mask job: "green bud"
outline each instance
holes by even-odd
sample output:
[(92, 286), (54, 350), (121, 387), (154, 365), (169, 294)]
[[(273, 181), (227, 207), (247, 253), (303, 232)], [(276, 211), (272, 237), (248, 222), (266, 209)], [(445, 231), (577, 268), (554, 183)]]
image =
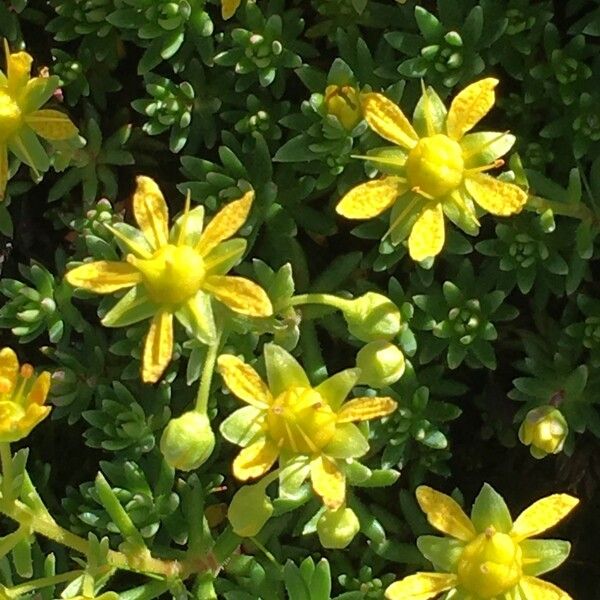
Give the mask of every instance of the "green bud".
[(348, 546), (360, 529), (360, 525), (357, 517), (353, 510), (344, 506), (336, 510), (326, 511), (322, 514), (317, 523), (317, 531), (321, 545), (325, 548), (332, 549), (342, 549)]
[(160, 449), (166, 461), (171, 467), (184, 471), (188, 471), (198, 468), (207, 460), (213, 451), (215, 444), (215, 437), (209, 420), (206, 415), (190, 411), (170, 421), (163, 432), (160, 443)]
[(257, 535), (273, 513), (273, 506), (265, 491), (266, 487), (265, 482), (262, 481), (256, 484), (244, 486), (235, 494), (228, 508), (228, 519), (232, 526), (234, 532), (238, 535), (244, 537), (252, 537)]
[(373, 292), (369, 292), (353, 300), (349, 300), (343, 310), (348, 327), (350, 333), (362, 341), (367, 342), (379, 340), (390, 340), (396, 337), (400, 331), (401, 317), (398, 307), (390, 300), (381, 294)]
[(556, 408), (552, 406), (542, 406), (529, 411), (519, 429), (518, 435), (521, 442), (525, 445), (530, 446), (530, 453), (536, 458), (542, 458), (549, 454), (556, 454), (562, 451), (568, 432), (568, 425), (566, 420), (562, 413)]
[(356, 359), (356, 365), (361, 371), (359, 382), (374, 388), (380, 388), (391, 385), (401, 378), (405, 369), (405, 360), (402, 351), (395, 345), (384, 340), (379, 340), (366, 344), (358, 353)]

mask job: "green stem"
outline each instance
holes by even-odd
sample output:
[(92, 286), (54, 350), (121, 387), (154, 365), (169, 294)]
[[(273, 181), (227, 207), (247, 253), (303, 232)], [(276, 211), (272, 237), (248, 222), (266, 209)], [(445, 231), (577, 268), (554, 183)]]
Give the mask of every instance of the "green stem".
[(327, 378), (327, 369), (322, 354), (314, 323), (306, 320), (301, 326), (301, 330), (300, 343), (303, 351), (302, 353), (305, 368), (310, 380), (316, 384), (321, 382)]
[(0, 444), (0, 459), (2, 470), (2, 495), (4, 500), (8, 502), (13, 501), (13, 494), (12, 490), (13, 482), (12, 455), (11, 457), (10, 443), (4, 442)]
[(210, 391), (216, 360), (221, 347), (221, 342), (227, 338), (222, 329), (219, 329), (215, 343), (209, 346), (204, 363), (199, 387), (195, 405), (195, 411), (201, 414), (206, 414), (207, 410)]
[(530, 195), (525, 206), (526, 209), (538, 212), (543, 212), (550, 209), (555, 214), (579, 219), (583, 221), (596, 221), (594, 213), (584, 204), (580, 202), (576, 204), (571, 204), (551, 200), (535, 195)]
[(72, 581), (84, 572), (80, 570), (69, 571), (69, 572), (53, 576), (45, 577), (29, 581), (18, 585), (8, 589), (8, 594), (17, 598), (24, 594), (38, 589)]
[(231, 526), (228, 526), (218, 538), (213, 548), (213, 554), (215, 559), (219, 565), (223, 565), (239, 546), (242, 541), (242, 538), (233, 532)]

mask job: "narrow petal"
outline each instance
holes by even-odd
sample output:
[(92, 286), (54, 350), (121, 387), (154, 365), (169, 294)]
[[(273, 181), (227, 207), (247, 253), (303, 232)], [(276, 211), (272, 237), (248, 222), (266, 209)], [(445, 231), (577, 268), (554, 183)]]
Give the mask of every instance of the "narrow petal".
[(411, 230), (408, 241), (409, 253), (412, 259), (418, 262), (430, 257), (433, 257), (440, 253), (443, 247), (445, 239), (444, 221), (442, 207), (440, 203), (426, 207), (421, 213), (414, 224)]
[(267, 379), (272, 395), (276, 397), (287, 389), (294, 387), (311, 388), (310, 382), (303, 368), (291, 354), (281, 347), (273, 343), (269, 343), (264, 345), (264, 357), (267, 375)]
[(397, 407), (397, 403), (392, 399), (388, 397), (365, 397), (354, 399), (344, 404), (338, 414), (338, 423), (342, 423), (355, 422), (369, 420), (385, 416), (394, 411)]
[(521, 211), (527, 200), (527, 193), (515, 184), (500, 181), (488, 175), (482, 174), (467, 176), (465, 179), (465, 185), (468, 192), (480, 206), (492, 214), (500, 216), (506, 216), (518, 213)]
[(253, 406), (263, 409), (268, 408), (272, 400), (271, 392), (258, 374), (252, 367), (233, 355), (224, 354), (219, 356), (217, 362), (219, 372), (223, 378), (227, 386), (235, 396)]
[(326, 507), (331, 510), (336, 510), (344, 503), (346, 494), (346, 487), (345, 476), (340, 470), (334, 460), (329, 459), (323, 456), (319, 456), (311, 462), (311, 480), (314, 491), (321, 497)]
[(535, 536), (554, 526), (571, 512), (579, 502), (578, 499), (567, 494), (555, 494), (537, 501), (521, 513), (515, 521), (511, 532), (511, 536), (519, 540)]
[(325, 399), (336, 413), (359, 379), (360, 373), (360, 369), (346, 369), (333, 375), (324, 381), (315, 388), (318, 393)]
[(476, 531), (471, 521), (454, 499), (447, 495), (437, 491), (427, 486), (419, 486), (416, 491), (416, 498), (422, 510), (426, 513), (429, 523), (438, 530), (462, 541), (469, 541), (475, 537)]
[(28, 404), (35, 404), (41, 406), (45, 403), (51, 384), (51, 377), (50, 372), (44, 371), (37, 377), (27, 397)]
[(330, 442), (323, 448), (323, 452), (329, 457), (344, 459), (355, 458), (365, 455), (369, 448), (368, 441), (357, 426), (352, 423), (343, 423), (337, 424), (334, 435)]
[(146, 238), (154, 250), (160, 248), (168, 243), (168, 209), (162, 193), (155, 181), (148, 177), (144, 176), (140, 176), (136, 178), (137, 186), (133, 198), (133, 207), (135, 218)]
[(7, 148), (5, 144), (0, 144), (0, 200), (1, 202), (4, 198), (8, 180), (8, 155)]
[(150, 383), (154, 383), (158, 381), (164, 372), (172, 357), (173, 349), (173, 313), (163, 311), (156, 315), (153, 319), (147, 336), (144, 344), (142, 370), (142, 378), (144, 382)]
[(534, 577), (528, 577), (526, 576), (521, 579), (519, 586), (524, 596), (528, 600), (572, 600), (572, 597), (567, 593), (553, 584)]
[(211, 299), (209, 295), (200, 290), (195, 296), (179, 307), (175, 314), (176, 319), (182, 324), (189, 334), (203, 343), (209, 345), (215, 342), (216, 336), (216, 328)]
[(418, 140), (418, 136), (407, 118), (399, 107), (390, 100), (381, 94), (375, 93), (366, 93), (361, 98), (365, 118), (371, 128), (382, 137), (402, 147), (409, 149), (415, 146)]
[[(5, 347), (0, 350), (0, 390), (3, 392), (10, 391), (14, 386), (19, 370), (19, 366), (18, 359), (14, 351), (10, 347)], [(4, 387), (9, 389), (3, 389)]]
[(457, 583), (457, 576), (453, 574), (420, 572), (403, 579), (390, 585), (385, 592), (385, 596), (387, 600), (428, 600), (443, 592), (452, 589)]
[(33, 61), (32, 56), (26, 52), (22, 51), (11, 54), (8, 45), (5, 39), (5, 49), (7, 65), (7, 85), (9, 93), (13, 96), (18, 96), (20, 91), (24, 88), (30, 78), (31, 68)]
[(494, 78), (486, 78), (470, 85), (459, 93), (454, 99), (450, 107), (446, 124), (447, 132), (450, 137), (456, 140), (460, 140), (465, 133), (470, 130), (487, 114), (494, 104), (495, 100), (495, 96), (494, 89), (500, 81)]
[(205, 256), (221, 242), (230, 238), (240, 229), (247, 219), (254, 197), (254, 191), (249, 191), (240, 199), (230, 203), (215, 215), (204, 231), (195, 249)]
[(238, 8), (242, 0), (221, 0), (221, 8), (222, 18), (225, 20), (230, 19), (234, 15)]
[(56, 110), (46, 109), (42, 109), (34, 112), (26, 116), (25, 121), (37, 134), (46, 139), (51, 140), (66, 140), (78, 135), (78, 130), (67, 115)]
[(257, 317), (265, 317), (273, 315), (273, 310), (271, 302), (267, 294), (260, 286), (249, 280), (241, 277), (212, 275), (206, 278), (203, 288), (217, 299), (234, 311), (248, 316)]
[(393, 205), (399, 196), (408, 190), (408, 184), (402, 178), (391, 176), (371, 181), (358, 185), (345, 194), (336, 207), (336, 213), (350, 219), (368, 219), (379, 215)]
[(94, 261), (96, 262), (87, 263), (73, 269), (66, 273), (65, 278), (70, 285), (101, 294), (107, 294), (122, 289), (134, 286), (142, 281), (142, 277), (139, 271), (130, 264), (126, 262), (108, 261)]
[(278, 450), (275, 444), (263, 437), (242, 450), (234, 460), (233, 465), (233, 473), (236, 478), (242, 481), (260, 477), (266, 473), (270, 469), (277, 459), (278, 455)]
[(107, 327), (122, 327), (134, 324), (151, 317), (158, 311), (157, 306), (151, 302), (142, 286), (135, 286), (108, 311), (102, 320), (102, 324)]

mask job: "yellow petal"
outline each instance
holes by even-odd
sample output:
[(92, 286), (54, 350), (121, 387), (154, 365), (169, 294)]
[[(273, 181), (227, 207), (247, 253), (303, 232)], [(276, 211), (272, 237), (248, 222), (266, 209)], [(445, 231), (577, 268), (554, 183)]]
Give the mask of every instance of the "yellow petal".
[(397, 407), (397, 403), (392, 399), (388, 397), (365, 397), (354, 399), (344, 404), (338, 414), (337, 423), (344, 423), (362, 421), (368, 420), (385, 416), (394, 411)]
[(219, 356), (217, 361), (218, 369), (226, 384), (233, 394), (242, 400), (255, 407), (265, 409), (271, 404), (272, 399), (271, 394), (267, 386), (258, 374), (252, 367), (233, 355), (224, 354)]
[(66, 114), (55, 110), (45, 109), (36, 111), (25, 117), (25, 121), (37, 134), (46, 139), (51, 140), (65, 140), (74, 137), (79, 131)]
[(388, 600), (428, 600), (435, 597), (442, 592), (449, 590), (457, 585), (457, 576), (453, 574), (420, 572), (403, 579), (390, 585), (385, 592), (385, 598)]
[(361, 96), (361, 100), (365, 118), (371, 128), (382, 137), (402, 147), (409, 149), (414, 147), (418, 140), (418, 136), (407, 118), (399, 107), (390, 100), (381, 94), (375, 93), (368, 93)]
[(335, 461), (323, 456), (320, 456), (311, 461), (311, 480), (314, 491), (321, 497), (326, 507), (331, 510), (336, 510), (345, 502), (346, 490), (345, 476), (338, 467)]
[(518, 213), (521, 211), (527, 200), (527, 193), (515, 184), (500, 181), (488, 175), (482, 174), (478, 174), (465, 177), (465, 183), (466, 189), (476, 202), (483, 208), (492, 214), (500, 216), (506, 216)]
[(418, 262), (430, 257), (433, 257), (440, 253), (443, 247), (445, 239), (444, 221), (442, 207), (440, 203), (431, 206), (431, 204), (423, 210), (412, 227), (408, 241), (409, 253), (412, 259)]
[(169, 312), (159, 312), (153, 319), (147, 336), (144, 344), (142, 368), (142, 378), (144, 382), (150, 383), (154, 383), (158, 381), (164, 372), (172, 357), (173, 349), (173, 314)]
[(51, 380), (50, 372), (43, 371), (36, 379), (28, 395), (27, 400), (28, 404), (36, 404), (42, 406), (45, 402), (50, 388)]
[(241, 277), (212, 275), (206, 278), (202, 288), (231, 309), (242, 314), (255, 317), (266, 317), (273, 315), (273, 310), (271, 302), (267, 294), (260, 286), (249, 280)]
[(579, 503), (578, 499), (567, 494), (555, 494), (537, 501), (521, 513), (515, 521), (510, 535), (514, 538), (520, 540), (534, 536), (554, 526), (568, 514)]
[(168, 243), (168, 209), (162, 193), (155, 181), (148, 177), (144, 176), (140, 176), (136, 178), (137, 185), (133, 199), (133, 209), (136, 220), (152, 248), (156, 250)]
[(499, 82), (496, 78), (486, 78), (470, 85), (459, 93), (454, 99), (449, 110), (446, 125), (448, 136), (456, 140), (460, 140), (465, 133), (473, 128), (488, 112), (492, 107), (495, 101), (495, 96), (494, 89)]
[(241, 450), (233, 463), (233, 473), (236, 478), (242, 481), (259, 477), (265, 474), (272, 466), (277, 459), (278, 455), (278, 449), (271, 441), (264, 438), (262, 438)]
[(336, 212), (345, 217), (351, 219), (367, 219), (377, 216), (393, 205), (397, 198), (407, 190), (408, 186), (404, 179), (398, 177), (390, 176), (360, 184), (349, 191), (340, 201), (336, 207)]
[(416, 498), (422, 510), (426, 513), (429, 523), (438, 530), (462, 541), (469, 541), (475, 537), (476, 531), (472, 523), (462, 509), (454, 499), (427, 486), (419, 486), (416, 491)]
[(7, 65), (7, 84), (8, 90), (11, 95), (16, 96), (25, 86), (30, 77), (31, 67), (33, 59), (28, 53), (23, 51), (11, 54), (9, 48), (7, 41), (5, 39), (4, 43)]
[(567, 593), (553, 584), (534, 577), (525, 576), (520, 581), (519, 586), (523, 597), (527, 598), (527, 600), (572, 600), (572, 597)]
[(133, 286), (141, 282), (142, 278), (141, 273), (130, 264), (126, 262), (106, 261), (95, 261), (75, 268), (66, 273), (65, 278), (70, 285), (94, 292), (102, 294), (110, 293), (118, 290)]
[(234, 15), (238, 8), (242, 0), (221, 0), (221, 6), (222, 18), (226, 20), (230, 18)]
[(6, 145), (0, 143), (0, 202), (4, 199), (8, 179), (8, 154), (7, 150)]
[(10, 347), (5, 347), (0, 350), (0, 392), (9, 392), (14, 388), (19, 370), (19, 366), (18, 359), (14, 351)]
[(216, 214), (205, 229), (195, 249), (205, 256), (215, 247), (221, 242), (231, 237), (240, 229), (247, 219), (254, 197), (254, 191), (249, 191), (241, 198), (228, 204), (220, 211)]

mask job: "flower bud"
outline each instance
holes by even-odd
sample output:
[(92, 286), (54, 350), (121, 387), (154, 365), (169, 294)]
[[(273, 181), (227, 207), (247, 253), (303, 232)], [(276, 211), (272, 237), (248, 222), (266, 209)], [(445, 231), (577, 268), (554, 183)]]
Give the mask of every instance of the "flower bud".
[(362, 110), (358, 90), (351, 86), (345, 86), (329, 85), (325, 91), (325, 104), (328, 114), (335, 116), (346, 130), (351, 131), (362, 119)]
[(327, 510), (322, 514), (317, 523), (317, 531), (321, 545), (325, 548), (332, 549), (342, 549), (348, 546), (360, 529), (360, 525), (357, 517), (353, 510), (344, 506), (336, 510)]
[(405, 360), (402, 351), (395, 345), (384, 340), (379, 340), (368, 343), (358, 353), (356, 359), (356, 365), (361, 371), (359, 382), (374, 388), (380, 388), (391, 385), (401, 378), (405, 369)]
[(350, 333), (362, 341), (367, 342), (379, 340), (390, 340), (397, 336), (400, 330), (401, 322), (401, 317), (399, 309), (393, 302), (383, 295), (375, 292), (369, 292), (353, 300), (349, 300), (343, 310), (348, 327)]
[(542, 406), (529, 411), (519, 429), (518, 435), (521, 442), (526, 445), (530, 446), (530, 453), (536, 458), (542, 458), (549, 454), (556, 454), (562, 451), (568, 432), (568, 424), (562, 413), (557, 408), (550, 406)]
[(207, 415), (191, 411), (185, 413), (179, 417), (171, 420), (167, 425), (161, 437), (160, 446), (161, 451), (166, 461), (172, 467), (184, 471), (189, 471), (197, 468), (205, 462), (214, 450), (215, 438)]
[(266, 494), (264, 481), (253, 485), (247, 485), (241, 488), (234, 496), (230, 504), (228, 511), (228, 519), (232, 526), (234, 532), (238, 535), (244, 537), (252, 537), (257, 535), (273, 513), (273, 506), (268, 496)]

